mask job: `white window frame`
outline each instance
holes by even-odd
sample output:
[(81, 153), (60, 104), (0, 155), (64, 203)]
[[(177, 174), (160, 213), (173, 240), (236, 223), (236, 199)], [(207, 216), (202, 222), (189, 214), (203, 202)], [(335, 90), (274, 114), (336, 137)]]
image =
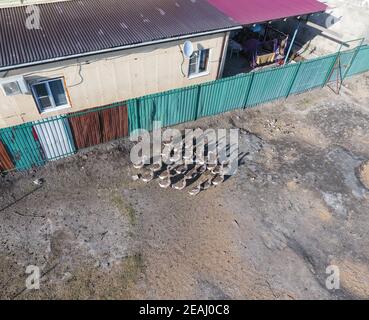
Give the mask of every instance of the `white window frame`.
[[(194, 52), (193, 55), (197, 54), (196, 71), (197, 69), (196, 73), (194, 73), (190, 74), (191, 64), (191, 58), (193, 57), (190, 58), (189, 63), (188, 78), (191, 79), (203, 76), (209, 75), (210, 73), (210, 69), (211, 53), (211, 49), (199, 49)], [(207, 51), (209, 52), (208, 61), (206, 66), (206, 70), (201, 72), (200, 71), (199, 72), (201, 59), (199, 58), (201, 50), (202, 51)]]
[[(68, 93), (66, 89), (65, 82), (63, 77), (59, 77), (61, 78), (46, 79), (48, 80), (39, 81), (31, 83), (31, 88), (33, 96), (40, 114), (42, 114), (49, 113), (68, 108), (71, 108)], [(61, 80), (67, 102), (66, 104), (57, 107), (52, 93), (49, 84), (49, 82), (55, 81), (56, 80)], [(35, 86), (41, 84), (45, 84), (46, 82), (46, 89), (48, 93), (48, 97), (52, 105), (53, 106), (46, 110), (42, 110), (42, 106), (40, 104), (37, 93), (36, 94)]]

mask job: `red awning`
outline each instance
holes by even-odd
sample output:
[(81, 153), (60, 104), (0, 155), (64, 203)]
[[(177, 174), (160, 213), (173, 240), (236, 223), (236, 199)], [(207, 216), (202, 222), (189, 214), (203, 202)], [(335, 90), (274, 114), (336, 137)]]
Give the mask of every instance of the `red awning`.
[(324, 4), (316, 0), (208, 0), (208, 2), (239, 23), (244, 25), (282, 19), (288, 17), (298, 16), (325, 11), (328, 7)]

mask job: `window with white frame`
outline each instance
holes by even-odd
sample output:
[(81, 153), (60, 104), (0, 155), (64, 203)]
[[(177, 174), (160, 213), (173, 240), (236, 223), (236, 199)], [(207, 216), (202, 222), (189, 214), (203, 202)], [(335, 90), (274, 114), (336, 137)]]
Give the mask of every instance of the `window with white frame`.
[(59, 79), (54, 79), (42, 81), (35, 83), (31, 84), (32, 92), (40, 112), (41, 113), (52, 111), (56, 110), (70, 107), (69, 102), (67, 96), (63, 78), (57, 78)]
[(203, 49), (194, 52), (190, 59), (189, 66), (189, 77), (191, 77), (207, 73), (208, 69), (210, 50), (211, 49)]

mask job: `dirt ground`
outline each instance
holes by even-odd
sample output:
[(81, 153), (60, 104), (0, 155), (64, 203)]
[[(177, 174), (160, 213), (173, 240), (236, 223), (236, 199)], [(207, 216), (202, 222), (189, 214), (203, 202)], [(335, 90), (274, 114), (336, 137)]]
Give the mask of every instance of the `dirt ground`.
[[(369, 198), (368, 179), (369, 141), (369, 74), (348, 80), (339, 97), (327, 88), (247, 110), (241, 110), (183, 125), (176, 128), (240, 128), (240, 151), (246, 155), (236, 175), (222, 185), (192, 197), (186, 192), (161, 189), (155, 181), (147, 185), (131, 180), (132, 171), (129, 161), (130, 143), (125, 139), (98, 147), (27, 173), (8, 174), (0, 179), (0, 297), (7, 299), (287, 299), (369, 299)], [(26, 268), (29, 264), (42, 268), (41, 290), (25, 290)], [(340, 290), (328, 290), (326, 286), (326, 267), (336, 264), (340, 271)], [(46, 182), (37, 187), (33, 182), (38, 177)]]

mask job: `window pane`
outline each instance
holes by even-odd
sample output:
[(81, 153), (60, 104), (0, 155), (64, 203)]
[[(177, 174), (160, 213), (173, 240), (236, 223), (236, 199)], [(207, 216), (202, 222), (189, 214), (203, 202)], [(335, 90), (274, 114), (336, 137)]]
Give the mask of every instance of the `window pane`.
[(62, 80), (54, 80), (49, 82), (50, 89), (54, 99), (55, 103), (57, 107), (60, 106), (65, 105), (68, 103), (67, 100), (63, 85)]
[(50, 108), (52, 108), (52, 104), (48, 96), (46, 97), (41, 97), (38, 99), (40, 108), (41, 108), (41, 111), (44, 111)]
[(197, 73), (197, 64), (191, 64), (189, 68), (189, 75), (193, 75)]
[(203, 50), (199, 50), (194, 52), (194, 53), (190, 59), (189, 66), (189, 75), (195, 75), (201, 73), (206, 72), (208, 68), (209, 56), (210, 49), (205, 49)]
[(200, 59), (200, 63), (199, 72), (203, 72), (207, 71), (208, 62), (209, 58), (209, 49), (205, 49), (207, 50), (201, 50)]
[(194, 52), (190, 59), (189, 64), (189, 74), (190, 76), (196, 74), (197, 72), (198, 59), (199, 53), (197, 50), (196, 52)]
[(38, 101), (39, 107), (41, 110), (42, 111), (51, 107), (52, 107), (52, 104), (49, 98), (45, 82), (40, 84), (33, 85), (35, 93), (37, 101)]
[(43, 97), (48, 96), (48, 92), (46, 86), (46, 84), (45, 83), (42, 83), (34, 85), (34, 87), (37, 97)]
[(190, 59), (190, 64), (197, 64), (197, 60), (198, 54), (199, 52), (197, 51), (193, 53)]

